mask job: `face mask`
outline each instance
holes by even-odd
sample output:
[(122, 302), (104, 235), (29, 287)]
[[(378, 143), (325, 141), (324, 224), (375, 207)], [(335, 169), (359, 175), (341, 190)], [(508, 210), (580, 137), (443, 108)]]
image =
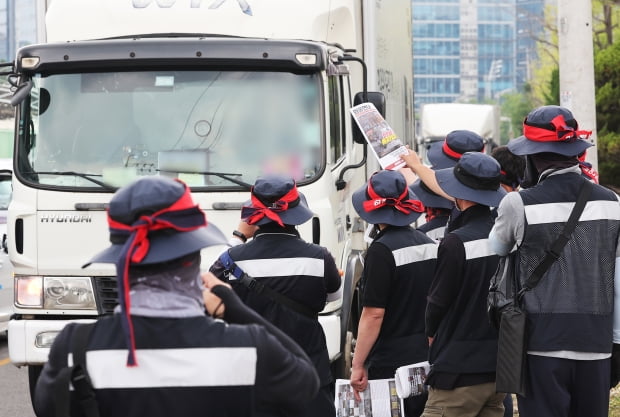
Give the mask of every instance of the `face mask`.
[(524, 178), (521, 183), (521, 188), (528, 188), (533, 186), (537, 184), (539, 175), (534, 163), (529, 154), (526, 158), (526, 165), (525, 167)]

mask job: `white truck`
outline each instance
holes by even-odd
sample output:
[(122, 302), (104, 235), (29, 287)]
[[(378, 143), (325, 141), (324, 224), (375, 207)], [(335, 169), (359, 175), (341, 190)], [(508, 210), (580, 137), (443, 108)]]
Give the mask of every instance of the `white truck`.
[(422, 157), (426, 156), (426, 151), (433, 142), (443, 141), (448, 133), (454, 130), (468, 130), (478, 133), (485, 141), (485, 151), (490, 152), (492, 148), (500, 144), (500, 111), (499, 106), (490, 104), (444, 103), (430, 103), (421, 105), (419, 127), (417, 137), (418, 148)]
[[(208, 219), (229, 234), (239, 223), (240, 207), (249, 195), (247, 186), (264, 172), (285, 172), (295, 177), (316, 217), (299, 228), (303, 238), (327, 246), (344, 272), (342, 297), (329, 303), (320, 316), (336, 374), (342, 375), (357, 321), (356, 285), (361, 269), (358, 255), (364, 248), (362, 223), (351, 206), (350, 195), (379, 166), (368, 160), (363, 137), (354, 134), (348, 110), (354, 102), (371, 101), (385, 110), (388, 122), (405, 140), (413, 138), (411, 21), (410, 0), (213, 0), (47, 0), (46, 43), (20, 48), (13, 65), (16, 113), (13, 190), (8, 219), (9, 253), (15, 272), (15, 312), (9, 324), (9, 355), (15, 366), (29, 365), (31, 388), (57, 334), (69, 320), (87, 320), (111, 313), (117, 302), (114, 266), (100, 264), (81, 269), (90, 256), (109, 245), (105, 208), (116, 188), (142, 175), (169, 175), (186, 180)], [(208, 268), (222, 247), (203, 252), (203, 268)]]

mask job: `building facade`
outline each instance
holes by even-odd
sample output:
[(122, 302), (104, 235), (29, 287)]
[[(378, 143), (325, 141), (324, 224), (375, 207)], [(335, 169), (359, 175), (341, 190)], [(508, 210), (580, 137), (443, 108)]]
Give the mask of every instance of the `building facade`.
[(0, 0), (0, 61), (4, 62), (13, 61), (16, 51), (21, 47), (30, 44), (35, 43), (39, 41), (37, 31), (37, 6), (38, 0)]
[(501, 94), (519, 89), (528, 78), (530, 64), (536, 57), (535, 31), (543, 28), (539, 20), (534, 20), (533, 16), (542, 17), (544, 0), (412, 0), (414, 88), (415, 105), (417, 110), (424, 103), (451, 102), (475, 102), (498, 100)]

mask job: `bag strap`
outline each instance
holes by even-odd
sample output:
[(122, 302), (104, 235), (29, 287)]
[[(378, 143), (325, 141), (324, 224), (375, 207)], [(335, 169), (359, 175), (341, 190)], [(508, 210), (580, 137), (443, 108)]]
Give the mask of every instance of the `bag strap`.
[(251, 291), (263, 295), (280, 304), (302, 315), (312, 319), (317, 319), (317, 313), (308, 307), (284, 295), (245, 273), (232, 259), (228, 251), (225, 251), (219, 258), (220, 262), (224, 265), (225, 269), (238, 279), (239, 282)]
[(589, 180), (583, 180), (577, 200), (561, 233), (546, 252), (544, 257), (531, 274), (526, 280), (523, 286), (519, 292), (519, 298), (522, 298), (526, 291), (533, 289), (539, 283), (543, 276), (553, 263), (559, 259), (565, 246), (570, 240), (571, 236), (577, 225), (579, 218), (582, 214), (589, 197), (594, 186)]
[(90, 335), (94, 327), (95, 323), (81, 324), (76, 326), (72, 335), (71, 344), (71, 348), (73, 360), (73, 366), (64, 368), (59, 372), (58, 379), (55, 390), (55, 415), (58, 417), (67, 417), (71, 415), (69, 382), (73, 385), (77, 400), (86, 417), (99, 417), (99, 412), (94, 390), (88, 376), (85, 359), (87, 346)]
[(91, 333), (94, 327), (95, 323), (91, 323), (86, 325), (77, 326), (73, 340), (73, 357), (74, 363), (71, 381), (76, 392), (78, 401), (86, 417), (99, 417), (99, 412), (98, 405), (93, 387), (88, 374), (86, 363), (86, 348)]

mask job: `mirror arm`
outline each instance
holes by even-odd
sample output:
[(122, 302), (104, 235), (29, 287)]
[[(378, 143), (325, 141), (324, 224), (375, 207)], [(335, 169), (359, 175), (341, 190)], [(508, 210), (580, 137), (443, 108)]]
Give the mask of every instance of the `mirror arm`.
[(345, 166), (340, 172), (339, 178), (335, 181), (336, 189), (341, 190), (346, 187), (346, 182), (343, 177), (346, 171), (350, 169), (354, 169), (362, 167), (366, 163), (367, 159), (367, 152), (368, 152), (366, 143), (362, 144), (363, 148), (363, 155), (362, 159), (359, 163)]
[[(359, 163), (345, 166), (341, 171), (339, 177), (335, 183), (337, 190), (343, 190), (346, 186), (346, 182), (344, 179), (344, 175), (348, 170), (362, 167), (366, 163), (367, 159), (367, 144), (365, 143), (361, 146), (363, 146), (363, 158)], [(367, 67), (364, 61), (360, 58), (350, 55), (344, 55), (338, 59), (342, 62), (347, 61), (353, 61), (357, 62), (361, 65), (362, 69), (363, 92), (364, 101), (367, 102), (368, 101), (367, 74)]]
[(346, 55), (339, 57), (339, 62), (348, 61), (354, 61), (359, 63), (362, 67), (362, 74), (363, 88), (362, 92), (363, 94), (364, 102), (368, 101), (367, 93), (368, 87), (367, 67), (364, 61), (360, 58), (350, 55)]

